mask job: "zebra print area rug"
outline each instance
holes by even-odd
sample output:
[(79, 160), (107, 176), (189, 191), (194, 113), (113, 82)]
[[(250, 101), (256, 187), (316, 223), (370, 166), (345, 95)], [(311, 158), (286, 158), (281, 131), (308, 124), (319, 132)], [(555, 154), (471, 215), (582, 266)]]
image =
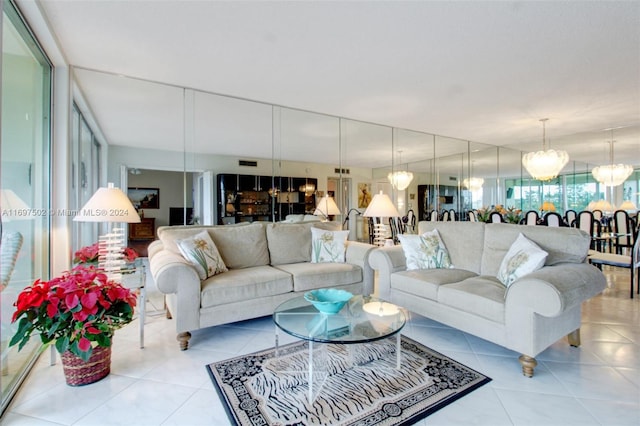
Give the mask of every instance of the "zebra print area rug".
[(359, 345), (316, 344), (314, 348), (314, 368), (322, 367), (321, 372), (311, 376), (317, 384), (313, 401), (309, 403), (308, 342), (300, 342), (280, 347), (277, 358), (274, 348), (206, 365), (207, 369), (234, 425), (409, 425), (423, 418), (490, 381), (491, 379), (403, 335), (401, 369), (396, 369), (395, 339)]

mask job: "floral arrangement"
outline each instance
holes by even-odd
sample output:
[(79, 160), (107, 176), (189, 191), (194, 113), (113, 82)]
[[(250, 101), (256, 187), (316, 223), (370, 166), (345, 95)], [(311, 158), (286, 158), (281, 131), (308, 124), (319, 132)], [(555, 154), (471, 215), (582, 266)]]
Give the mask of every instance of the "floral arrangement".
[(136, 301), (135, 295), (128, 289), (113, 281), (109, 281), (105, 274), (93, 267), (77, 266), (71, 271), (64, 272), (61, 276), (48, 281), (37, 280), (21, 292), (14, 304), (16, 309), (11, 322), (18, 322), (17, 330), (9, 345), (19, 344), (19, 350), (28, 342), (34, 332), (38, 333), (44, 345), (55, 341), (56, 349), (61, 353), (68, 351), (86, 361), (90, 358), (94, 346), (110, 347), (114, 331), (131, 322)]
[(478, 221), (483, 222), (488, 222), (492, 209), (485, 207), (481, 208), (478, 208), (476, 212)]
[(513, 205), (512, 207), (507, 208), (504, 214), (503, 215), (505, 219), (506, 222), (514, 224), (519, 224), (523, 217), (522, 215), (522, 211), (520, 209), (516, 209)]
[[(74, 253), (73, 264), (93, 264), (97, 265), (98, 261), (99, 253), (99, 244), (97, 243), (91, 244), (93, 245), (83, 247), (79, 250)], [(123, 253), (125, 258), (127, 262), (132, 262), (136, 260), (139, 256), (135, 249), (129, 247), (125, 247)]]

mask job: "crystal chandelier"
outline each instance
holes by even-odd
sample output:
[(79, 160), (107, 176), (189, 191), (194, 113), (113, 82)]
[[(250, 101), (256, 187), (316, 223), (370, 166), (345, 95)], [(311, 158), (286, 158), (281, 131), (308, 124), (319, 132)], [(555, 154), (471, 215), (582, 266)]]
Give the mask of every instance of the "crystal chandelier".
[(613, 187), (621, 185), (631, 174), (634, 168), (630, 165), (620, 164), (613, 164), (613, 146), (614, 142), (613, 139), (609, 142), (610, 146), (609, 152), (610, 164), (608, 165), (593, 167), (592, 174), (597, 181), (603, 185)]
[[(482, 187), (484, 183), (484, 179), (470, 176), (469, 178), (465, 178), (462, 183), (464, 187), (473, 192), (482, 189)], [(471, 173), (469, 174), (473, 175), (473, 165), (474, 161), (472, 161), (471, 164)]]
[(484, 178), (471, 177), (469, 178), (465, 178), (463, 181), (463, 185), (468, 189), (473, 192), (482, 189), (484, 182)]
[[(387, 177), (389, 181), (395, 188), (399, 190), (403, 190), (407, 188), (413, 179), (413, 173), (406, 171), (397, 171), (395, 172), (389, 173)], [(400, 155), (399, 157), (401, 162), (401, 152), (403, 151), (398, 151)]]
[(532, 152), (525, 154), (522, 159), (522, 163), (531, 176), (535, 179), (543, 181), (547, 181), (557, 177), (561, 170), (569, 162), (569, 156), (566, 151), (560, 150), (546, 149), (545, 124), (548, 118), (539, 120), (543, 123), (543, 147), (542, 151)]

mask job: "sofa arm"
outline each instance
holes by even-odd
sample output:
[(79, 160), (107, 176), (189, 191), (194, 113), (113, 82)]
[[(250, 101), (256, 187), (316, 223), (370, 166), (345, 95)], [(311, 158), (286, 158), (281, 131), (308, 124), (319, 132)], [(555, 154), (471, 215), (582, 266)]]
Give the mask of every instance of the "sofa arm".
[(175, 312), (170, 312), (176, 321), (176, 328), (180, 331), (186, 331), (200, 328), (199, 321), (199, 315), (201, 302), (201, 281), (195, 268), (180, 255), (167, 250), (162, 250), (155, 253), (150, 260), (150, 270), (159, 291), (164, 294), (175, 294)]
[(602, 272), (591, 265), (584, 263), (565, 263), (556, 265), (544, 267), (515, 281), (508, 289), (505, 297), (507, 307), (512, 306), (516, 308), (526, 306), (535, 312), (548, 317), (556, 316), (602, 292), (606, 286), (606, 280)]
[(161, 240), (155, 240), (148, 245), (147, 250), (147, 257), (150, 259), (157, 253), (164, 249), (164, 246)]
[(390, 278), (392, 273), (400, 271), (406, 270), (406, 261), (403, 250), (401, 246), (393, 246), (391, 247), (384, 247), (378, 248), (372, 251), (369, 257), (369, 262), (372, 268), (378, 272), (378, 296), (383, 299), (388, 300), (390, 291)]
[(369, 244), (353, 241), (348, 241), (346, 248), (346, 262), (348, 263), (357, 265), (361, 267), (363, 271), (363, 295), (369, 295), (373, 293), (374, 289), (374, 272), (369, 263), (369, 255), (375, 248), (375, 246)]

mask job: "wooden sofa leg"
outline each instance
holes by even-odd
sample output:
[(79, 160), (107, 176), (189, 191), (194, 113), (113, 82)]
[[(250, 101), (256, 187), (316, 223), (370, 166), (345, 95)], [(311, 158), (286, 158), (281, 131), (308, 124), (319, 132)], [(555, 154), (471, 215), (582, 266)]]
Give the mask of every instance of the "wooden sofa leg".
[(523, 375), (527, 377), (533, 377), (534, 373), (534, 369), (537, 365), (537, 361), (532, 357), (525, 355), (521, 355), (519, 358), (519, 362), (521, 363), (522, 367)]
[(567, 337), (570, 345), (574, 347), (579, 347), (581, 343), (580, 334), (580, 330), (579, 328), (567, 335)]
[(179, 343), (180, 350), (184, 350), (183, 351), (188, 349), (188, 344), (189, 340), (191, 337), (191, 333), (189, 332), (182, 332), (177, 335), (177, 339)]

